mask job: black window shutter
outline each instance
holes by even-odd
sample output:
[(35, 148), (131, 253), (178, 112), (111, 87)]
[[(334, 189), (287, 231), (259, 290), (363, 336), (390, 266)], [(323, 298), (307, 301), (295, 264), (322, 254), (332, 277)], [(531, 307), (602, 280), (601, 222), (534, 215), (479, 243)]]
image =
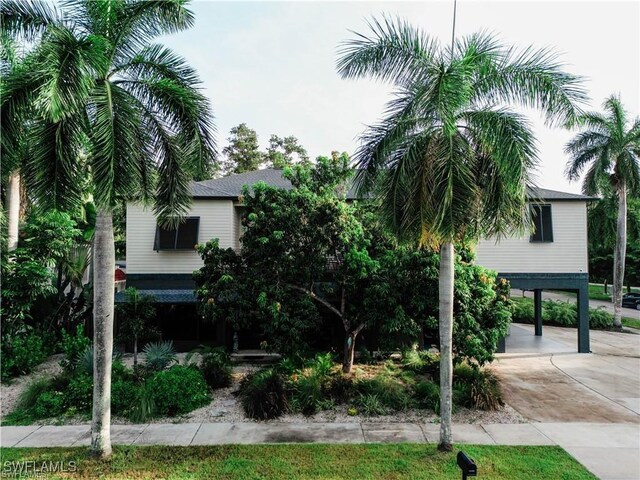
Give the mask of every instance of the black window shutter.
[(534, 226), (534, 230), (530, 237), (530, 242), (553, 242), (553, 231), (552, 224), (551, 205), (531, 205), (531, 212)]
[(156, 226), (156, 232), (154, 242), (154, 251), (165, 250), (192, 250), (198, 242), (199, 224), (199, 217), (191, 217), (186, 219), (176, 228), (165, 228), (159, 225)]
[(553, 242), (553, 229), (552, 224), (551, 205), (543, 205), (542, 208), (542, 220), (543, 240), (541, 241), (548, 242)]
[(156, 234), (155, 239), (154, 250), (170, 250), (175, 249), (176, 237), (176, 229), (172, 228), (165, 228), (157, 224), (156, 229)]
[(179, 225), (177, 234), (176, 249), (193, 249), (198, 242), (199, 218), (188, 218), (185, 222)]
[(534, 227), (533, 233), (531, 234), (530, 239), (531, 242), (539, 242), (543, 241), (542, 232), (543, 232), (542, 223), (542, 215), (540, 206), (536, 205), (531, 205), (531, 213), (533, 221)]

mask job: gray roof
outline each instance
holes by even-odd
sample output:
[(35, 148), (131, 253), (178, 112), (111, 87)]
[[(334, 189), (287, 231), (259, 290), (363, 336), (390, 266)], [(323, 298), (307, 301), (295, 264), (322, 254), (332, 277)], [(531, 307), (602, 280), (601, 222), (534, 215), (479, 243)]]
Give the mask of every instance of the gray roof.
[[(263, 169), (219, 178), (191, 183), (191, 191), (194, 198), (225, 199), (223, 198), (236, 199), (241, 195), (244, 185), (252, 185), (259, 182), (263, 182), (269, 185), (287, 190), (292, 188), (290, 181), (284, 178), (280, 169)], [(538, 188), (529, 188), (528, 192), (531, 199), (554, 201), (589, 201), (595, 198), (583, 195)], [(358, 199), (353, 183), (350, 179), (346, 198), (351, 200)]]
[[(152, 296), (156, 303), (196, 303), (196, 297), (194, 291), (190, 289), (139, 289), (139, 295), (145, 295)], [(126, 303), (127, 299), (124, 292), (117, 292), (115, 295), (115, 303)]]
[[(263, 182), (272, 186), (288, 190), (292, 188), (291, 182), (282, 176), (283, 170), (279, 169), (262, 169), (254, 171), (231, 175), (220, 178), (191, 183), (191, 191), (194, 198), (237, 198), (241, 195), (244, 184), (251, 186), (256, 183)], [(356, 199), (355, 189), (350, 181), (349, 189), (347, 193), (347, 199)]]
[(564, 192), (534, 187), (535, 188), (528, 188), (528, 197), (535, 200), (572, 201), (586, 201), (595, 200), (598, 198), (584, 195)]

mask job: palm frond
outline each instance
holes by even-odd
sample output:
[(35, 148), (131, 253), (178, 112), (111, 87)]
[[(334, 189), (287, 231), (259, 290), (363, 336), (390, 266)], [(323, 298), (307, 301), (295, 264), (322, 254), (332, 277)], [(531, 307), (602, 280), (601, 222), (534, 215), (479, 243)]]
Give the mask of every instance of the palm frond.
[(194, 173), (207, 171), (210, 164), (214, 161), (217, 154), (214, 133), (213, 119), (209, 102), (207, 98), (195, 88), (164, 78), (142, 78), (137, 80), (129, 79), (118, 80), (114, 82), (135, 97), (150, 111), (162, 118), (164, 123), (171, 126), (170, 134), (175, 135), (179, 133), (184, 146), (184, 154), (190, 155), (185, 165)]
[(545, 116), (549, 125), (561, 124), (572, 125), (576, 123), (582, 112), (581, 105), (585, 103), (588, 97), (582, 78), (565, 72), (557, 54), (549, 49), (535, 49), (531, 47), (519, 51), (512, 48), (504, 50), (500, 60), (479, 71), (474, 89), (477, 101), (482, 102), (515, 104), (541, 110)]
[(434, 60), (438, 58), (439, 52), (439, 46), (438, 42), (419, 30), (412, 27), (405, 21), (384, 16), (382, 21), (373, 18), (367, 22), (370, 32), (369, 36), (353, 32), (356, 38), (342, 43), (338, 51), (337, 71), (344, 78), (370, 77), (399, 84), (406, 84), (422, 77), (429, 77), (433, 68)]
[(116, 58), (127, 58), (133, 56), (138, 51), (146, 46), (155, 38), (162, 35), (175, 33), (192, 27), (195, 21), (193, 13), (186, 6), (190, 0), (156, 0), (152, 1), (140, 0), (134, 0), (124, 4), (121, 14), (118, 18), (118, 29), (115, 36), (111, 37), (116, 50)]
[(61, 20), (60, 14), (52, 3), (38, 0), (3, 0), (0, 4), (0, 23), (3, 34), (24, 41), (31, 42), (44, 33), (48, 27), (59, 24)]
[(97, 59), (99, 52), (91, 38), (76, 38), (72, 31), (66, 28), (52, 27), (47, 33), (47, 37), (38, 53), (38, 64), (43, 66), (46, 80), (41, 87), (38, 98), (39, 108), (51, 121), (56, 122), (68, 115), (74, 115), (84, 109), (94, 82), (92, 74), (95, 64), (101, 61)]
[(610, 130), (613, 138), (618, 142), (622, 142), (625, 134), (627, 119), (627, 114), (623, 107), (619, 96), (613, 95), (606, 99), (603, 106), (605, 110), (609, 113), (608, 119), (610, 126), (611, 124)]
[(94, 88), (92, 95), (92, 102), (95, 108), (90, 135), (91, 146), (90, 161), (92, 166), (93, 182), (95, 186), (94, 197), (96, 205), (100, 208), (113, 208), (118, 196), (128, 198), (138, 193), (140, 187), (142, 173), (139, 168), (142, 161), (141, 155), (145, 152), (143, 132), (140, 123), (140, 114), (132, 104), (128, 94), (117, 86), (105, 81)]
[(30, 143), (29, 153), (21, 167), (21, 172), (28, 190), (33, 197), (38, 199), (38, 203), (45, 208), (52, 208), (70, 211), (82, 204), (85, 192), (84, 174), (82, 166), (78, 162), (85, 143), (84, 133), (86, 128), (84, 119), (80, 116), (68, 116), (57, 122), (53, 122), (42, 119), (33, 122), (29, 134), (31, 138), (36, 139)]
[(599, 155), (592, 160), (583, 180), (583, 193), (587, 195), (596, 195), (600, 193), (604, 184), (610, 182), (611, 168), (612, 164), (610, 160), (610, 151), (607, 146), (599, 151)]
[(177, 226), (188, 211), (191, 201), (189, 186), (189, 170), (179, 144), (175, 138), (166, 137), (163, 139), (165, 146), (159, 159), (157, 188), (155, 199), (154, 211), (160, 223), (166, 226), (173, 227)]
[(537, 152), (534, 134), (529, 124), (523, 116), (505, 108), (487, 109), (465, 112), (462, 117), (467, 124), (467, 133), (476, 149), (476, 170), (474, 174), (479, 193), (476, 229), (483, 235), (499, 237), (515, 233), (523, 227), (523, 215), (526, 205), (526, 187), (532, 185), (531, 173), (537, 164)]

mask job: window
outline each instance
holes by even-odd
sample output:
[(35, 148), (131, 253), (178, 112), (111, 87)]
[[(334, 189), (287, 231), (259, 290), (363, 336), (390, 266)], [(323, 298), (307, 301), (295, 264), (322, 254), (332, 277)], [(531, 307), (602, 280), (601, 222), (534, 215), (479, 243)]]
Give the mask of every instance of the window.
[(165, 228), (159, 225), (156, 226), (154, 246), (154, 251), (167, 250), (193, 250), (198, 241), (199, 221), (199, 217), (189, 217), (179, 224), (177, 228)]
[(534, 231), (530, 237), (530, 242), (553, 242), (553, 231), (552, 224), (551, 205), (531, 205), (531, 213), (534, 225)]

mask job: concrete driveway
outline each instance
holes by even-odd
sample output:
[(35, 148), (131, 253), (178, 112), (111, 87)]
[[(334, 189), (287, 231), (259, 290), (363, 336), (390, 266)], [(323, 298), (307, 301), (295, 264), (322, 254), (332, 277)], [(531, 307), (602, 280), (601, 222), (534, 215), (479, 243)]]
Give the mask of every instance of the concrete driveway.
[(575, 422), (630, 423), (640, 424), (640, 335), (600, 331), (590, 331), (592, 354), (575, 354), (576, 330), (572, 329), (544, 326), (542, 337), (534, 337), (533, 326), (513, 324), (506, 345), (506, 353), (497, 355), (498, 360), (494, 365), (495, 372), (501, 377), (507, 402), (521, 414), (534, 422)]
[(507, 403), (532, 422), (533, 426), (564, 449), (601, 479), (612, 480), (640, 480), (640, 334), (590, 331), (592, 354), (575, 353), (577, 331), (573, 329), (544, 326), (542, 337), (535, 337), (533, 325), (513, 324), (506, 343), (506, 353), (498, 355), (493, 367), (500, 378)]

